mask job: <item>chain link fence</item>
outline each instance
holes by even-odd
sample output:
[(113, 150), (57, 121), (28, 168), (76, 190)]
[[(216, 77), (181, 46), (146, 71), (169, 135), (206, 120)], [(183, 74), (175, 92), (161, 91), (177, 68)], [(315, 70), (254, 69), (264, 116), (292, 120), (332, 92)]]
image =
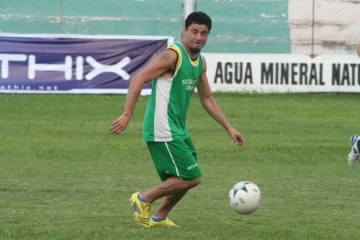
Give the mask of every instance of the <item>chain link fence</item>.
[(287, 0), (196, 0), (196, 9), (206, 12), (213, 18), (213, 30), (209, 39), (209, 44), (213, 50), (218, 52), (271, 53), (287, 53), (291, 52), (291, 48), (289, 36), (289, 28), (287, 16), (288, 9)]
[(183, 19), (183, 14), (181, 1), (157, 0), (49, 0), (0, 0), (0, 31), (14, 33), (54, 33), (77, 34), (93, 34), (116, 35), (169, 36), (180, 38)]
[(356, 54), (356, 44), (360, 41), (360, 0), (289, 0), (289, 15), (290, 37), (293, 53), (297, 53), (306, 54), (314, 56), (322, 54)]
[(180, 39), (184, 16), (184, 1), (193, 1), (193, 10), (205, 11), (213, 18), (213, 28), (204, 51), (209, 52), (244, 53), (295, 53), (311, 55), (328, 54), (355, 54), (356, 45), (360, 38), (360, 0), (100, 0), (96, 1), (92, 0), (0, 0), (0, 31), (4, 33), (46, 33), (124, 35), (161, 36), (170, 36)]

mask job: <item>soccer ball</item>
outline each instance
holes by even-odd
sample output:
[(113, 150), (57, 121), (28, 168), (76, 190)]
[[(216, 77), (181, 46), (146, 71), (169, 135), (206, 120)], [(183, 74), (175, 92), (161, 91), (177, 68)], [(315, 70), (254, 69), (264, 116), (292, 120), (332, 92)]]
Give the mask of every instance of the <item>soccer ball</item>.
[(229, 204), (231, 208), (232, 209), (236, 212), (240, 214), (250, 214), (256, 211), (260, 206), (262, 196), (259, 187), (255, 184), (251, 182), (247, 181), (241, 181), (234, 185), (233, 187), (229, 192)]

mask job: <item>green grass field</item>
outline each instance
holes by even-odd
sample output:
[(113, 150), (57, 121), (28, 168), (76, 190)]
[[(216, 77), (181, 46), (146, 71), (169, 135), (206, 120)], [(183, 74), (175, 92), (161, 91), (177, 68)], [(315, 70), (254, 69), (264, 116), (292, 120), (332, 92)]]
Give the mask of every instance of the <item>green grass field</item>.
[[(148, 97), (141, 97), (131, 123), (122, 135), (114, 136), (109, 133), (110, 124), (122, 111), (125, 97), (117, 95), (15, 95), (1, 94), (0, 102), (0, 239), (35, 239), (39, 240), (60, 239), (185, 239), (249, 239), (253, 240), (306, 239), (359, 239), (360, 233), (359, 211), (360, 207), (360, 169), (349, 169), (345, 159), (349, 149), (349, 136), (360, 131), (359, 95), (329, 94), (292, 94), (270, 95), (248, 94), (215, 94), (216, 99), (229, 119), (244, 135), (247, 144), (242, 148), (235, 146), (222, 128), (204, 112), (195, 95), (189, 114), (189, 127), (198, 152), (199, 164), (203, 172), (203, 181), (198, 187), (190, 191), (173, 211), (169, 217), (182, 228), (167, 228), (143, 229), (135, 224), (128, 200), (132, 193), (160, 183), (141, 135), (143, 115)], [(260, 210), (251, 215), (246, 216), (237, 214), (228, 207), (228, 192), (231, 186), (240, 180), (254, 181), (262, 190), (263, 200)]]

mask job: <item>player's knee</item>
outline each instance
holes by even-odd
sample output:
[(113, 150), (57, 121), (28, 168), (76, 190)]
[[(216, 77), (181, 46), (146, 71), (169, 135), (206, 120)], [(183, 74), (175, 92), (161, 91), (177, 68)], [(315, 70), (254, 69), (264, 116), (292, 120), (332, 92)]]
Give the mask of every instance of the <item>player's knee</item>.
[(194, 182), (195, 186), (199, 185), (201, 181), (201, 178), (198, 178), (194, 180)]
[(200, 184), (201, 180), (201, 178), (198, 178), (193, 180), (187, 181), (187, 189), (190, 189), (195, 187)]

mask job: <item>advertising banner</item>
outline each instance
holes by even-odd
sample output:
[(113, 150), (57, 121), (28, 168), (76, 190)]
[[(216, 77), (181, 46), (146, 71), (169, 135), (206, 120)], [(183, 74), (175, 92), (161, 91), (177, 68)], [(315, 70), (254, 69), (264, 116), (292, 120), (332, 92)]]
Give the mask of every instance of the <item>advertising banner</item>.
[[(0, 92), (37, 93), (127, 93), (130, 79), (174, 40), (168, 37), (143, 37), (125, 36), (121, 37), (111, 36), (92, 36), (52, 35), (0, 35)], [(144, 87), (142, 95), (150, 94), (151, 82)]]
[(217, 92), (249, 92), (272, 93), (301, 92), (349, 92), (356, 93), (360, 92), (360, 58), (356, 55), (324, 55), (313, 58), (305, 55), (283, 54), (222, 54), (204, 53), (207, 63), (207, 74), (212, 91)]

